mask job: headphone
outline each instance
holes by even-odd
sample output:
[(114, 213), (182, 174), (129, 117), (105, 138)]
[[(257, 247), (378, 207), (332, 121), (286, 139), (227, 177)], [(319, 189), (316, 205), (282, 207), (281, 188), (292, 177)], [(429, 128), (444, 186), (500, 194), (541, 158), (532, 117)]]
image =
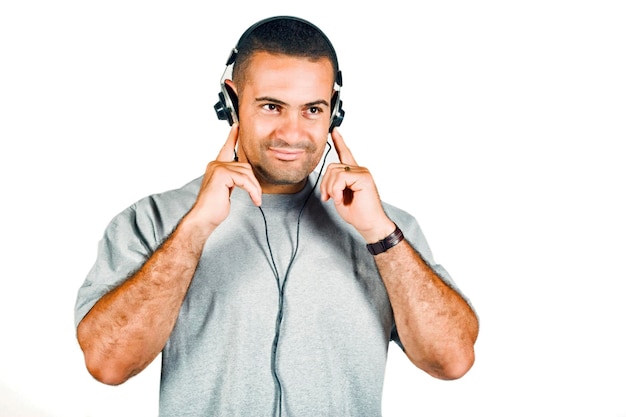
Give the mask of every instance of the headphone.
[(279, 20), (290, 20), (302, 23), (310, 27), (320, 34), (327, 43), (332, 55), (334, 62), (333, 64), (337, 66), (337, 71), (333, 89), (333, 95), (331, 101), (331, 120), (329, 132), (342, 123), (345, 113), (342, 107), (342, 102), (340, 98), (340, 91), (342, 84), (342, 76), (341, 72), (338, 68), (338, 62), (335, 50), (327, 36), (317, 27), (311, 23), (300, 18), (289, 16), (275, 16), (259, 21), (247, 29), (240, 38), (236, 45), (232, 50), (226, 63), (226, 68), (223, 74), (220, 82), (221, 86), (221, 90), (218, 95), (220, 100), (213, 106), (219, 120), (227, 120), (230, 126), (238, 122), (238, 98), (234, 91), (224, 82), (228, 79), (232, 79), (232, 72), (234, 64), (236, 60), (240, 45), (259, 27), (267, 23)]

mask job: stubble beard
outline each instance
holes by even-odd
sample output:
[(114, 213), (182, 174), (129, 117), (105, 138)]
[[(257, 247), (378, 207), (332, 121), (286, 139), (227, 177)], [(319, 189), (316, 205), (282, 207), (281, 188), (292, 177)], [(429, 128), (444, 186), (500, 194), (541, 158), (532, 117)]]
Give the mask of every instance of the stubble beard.
[(288, 165), (284, 168), (275, 168), (263, 163), (255, 164), (251, 164), (253, 171), (259, 180), (268, 184), (277, 185), (294, 185), (303, 182), (308, 176), (314, 168), (308, 162), (304, 164), (292, 167)]

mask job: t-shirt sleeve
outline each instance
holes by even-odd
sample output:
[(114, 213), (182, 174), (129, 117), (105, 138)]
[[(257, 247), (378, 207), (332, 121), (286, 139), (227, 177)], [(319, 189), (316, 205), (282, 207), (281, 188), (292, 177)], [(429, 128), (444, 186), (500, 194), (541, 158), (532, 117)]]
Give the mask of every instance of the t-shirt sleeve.
[(95, 262), (78, 292), (75, 307), (75, 325), (76, 327), (99, 299), (131, 276), (140, 268), (156, 249), (157, 244), (150, 218), (148, 216), (137, 216), (136, 206), (132, 206), (119, 214), (109, 223), (98, 245), (97, 257)]

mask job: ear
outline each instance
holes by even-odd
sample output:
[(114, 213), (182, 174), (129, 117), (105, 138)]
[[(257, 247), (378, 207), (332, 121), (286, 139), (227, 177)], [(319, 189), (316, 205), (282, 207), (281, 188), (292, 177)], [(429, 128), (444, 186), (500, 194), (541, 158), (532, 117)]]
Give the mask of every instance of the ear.
[(235, 84), (232, 80), (228, 79), (227, 78), (224, 82), (237, 96), (238, 94)]

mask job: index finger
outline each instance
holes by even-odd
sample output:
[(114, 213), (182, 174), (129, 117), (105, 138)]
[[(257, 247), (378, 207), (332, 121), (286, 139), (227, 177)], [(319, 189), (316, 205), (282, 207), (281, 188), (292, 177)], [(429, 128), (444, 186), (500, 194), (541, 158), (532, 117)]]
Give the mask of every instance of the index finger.
[(235, 151), (235, 146), (237, 142), (238, 136), (238, 124), (234, 124), (231, 129), (229, 133), (228, 137), (225, 143), (221, 149), (216, 159), (217, 161), (224, 162), (229, 162), (233, 160), (233, 156)]
[(331, 131), (331, 137), (334, 143), (336, 152), (337, 152), (340, 162), (349, 165), (358, 165), (353, 156), (350, 150), (345, 143), (343, 138), (336, 128)]

